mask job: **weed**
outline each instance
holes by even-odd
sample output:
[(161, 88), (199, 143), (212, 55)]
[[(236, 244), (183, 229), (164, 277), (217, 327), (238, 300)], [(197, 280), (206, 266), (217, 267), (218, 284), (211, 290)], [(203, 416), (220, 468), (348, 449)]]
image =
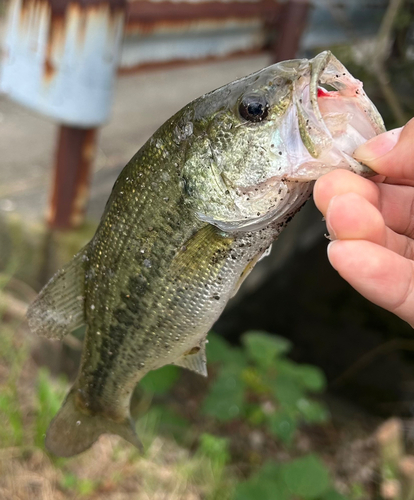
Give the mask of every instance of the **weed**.
[(44, 440), (47, 428), (59, 409), (61, 405), (68, 386), (66, 378), (63, 375), (56, 379), (53, 379), (46, 368), (40, 368), (38, 372), (36, 398), (36, 413), (34, 427), (34, 444), (40, 448), (44, 448)]
[(27, 358), (27, 350), (25, 346), (16, 342), (13, 334), (16, 327), (14, 324), (6, 324), (1, 328), (0, 343), (0, 367), (4, 366), (7, 375), (4, 380), (0, 380), (0, 442), (4, 446), (19, 446), (23, 445), (24, 439), (24, 434), (23, 417), (21, 403), (19, 399), (18, 388), (19, 380), (24, 362)]
[[(324, 423), (330, 415), (324, 405), (310, 397), (309, 393), (319, 393), (325, 388), (325, 377), (318, 368), (308, 365), (299, 365), (288, 359), (286, 355), (292, 347), (286, 339), (261, 332), (247, 332), (242, 338), (244, 349), (232, 348), (223, 340), (214, 335), (210, 335), (207, 351), (210, 360), (219, 364), (219, 372), (203, 404), (203, 412), (222, 421), (231, 420), (235, 418), (244, 418), (253, 426), (264, 425), (274, 435), (286, 444), (292, 444), (298, 427), (302, 424)], [(252, 403), (251, 395), (255, 396)]]
[[(330, 414), (323, 404), (312, 398), (311, 394), (320, 393), (325, 387), (325, 379), (323, 374), (318, 368), (308, 365), (299, 365), (285, 357), (291, 348), (290, 342), (286, 339), (262, 332), (246, 332), (242, 338), (243, 348), (233, 348), (220, 338), (210, 333), (207, 354), (210, 361), (218, 365), (218, 373), (204, 401), (202, 409), (203, 413), (220, 421), (228, 421), (234, 419), (243, 419), (253, 426), (263, 426), (280, 441), (286, 445), (292, 445), (299, 426), (305, 424), (326, 422)], [(307, 500), (346, 500), (333, 489), (328, 469), (317, 455), (310, 454), (299, 458), (282, 463), (268, 462), (247, 480), (238, 484), (235, 490), (234, 500), (253, 500), (259, 498), (263, 500), (289, 500), (293, 498)], [(207, 441), (201, 445), (209, 445)]]

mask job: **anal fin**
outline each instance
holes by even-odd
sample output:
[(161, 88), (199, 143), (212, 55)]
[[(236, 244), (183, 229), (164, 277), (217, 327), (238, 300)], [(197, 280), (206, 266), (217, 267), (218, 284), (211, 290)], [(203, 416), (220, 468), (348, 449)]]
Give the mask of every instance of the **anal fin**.
[(206, 339), (205, 338), (200, 342), (201, 343), (185, 353), (172, 364), (188, 369), (198, 374), (207, 377), (207, 364), (205, 348)]
[(28, 323), (32, 332), (38, 335), (50, 338), (62, 338), (84, 324), (84, 288), (85, 272), (83, 259), (87, 248), (84, 248), (65, 266), (55, 274), (41, 291), (36, 299), (29, 308), (27, 314)]

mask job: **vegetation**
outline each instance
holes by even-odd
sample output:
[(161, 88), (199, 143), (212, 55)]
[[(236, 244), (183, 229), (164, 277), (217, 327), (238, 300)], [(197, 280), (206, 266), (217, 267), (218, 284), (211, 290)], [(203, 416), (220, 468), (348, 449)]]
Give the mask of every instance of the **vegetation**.
[[(332, 433), (336, 433), (334, 448), (342, 446), (324, 398), (327, 381), (318, 367), (294, 363), (288, 356), (292, 346), (287, 339), (260, 331), (250, 331), (242, 335), (240, 346), (233, 346), (213, 332), (209, 334), (207, 348), (209, 378), (205, 379), (174, 366), (167, 366), (149, 374), (141, 381), (134, 396), (131, 409), (137, 421), (137, 431), (145, 446), (144, 456), (117, 436), (103, 436), (91, 450), (74, 459), (57, 459), (44, 450), (44, 439), (47, 427), (60, 406), (70, 384), (69, 376), (51, 374), (49, 369), (36, 363), (36, 350), (52, 349), (49, 361), (61, 352), (61, 344), (33, 338), (25, 325), (23, 297), (29, 293), (27, 287), (13, 278), (14, 268), (0, 276), (2, 288), (0, 295), (0, 499), (31, 499), (34, 487), (47, 499), (136, 498), (140, 500), (150, 498), (224, 500), (365, 500), (373, 476), (380, 474), (391, 485), (398, 481), (399, 474), (395, 448), (386, 428), (382, 434), (384, 454), (374, 452), (371, 457), (369, 481), (351, 475), (345, 478), (324, 440)], [(72, 348), (79, 349), (76, 338)], [(400, 438), (391, 437), (393, 443)]]
[[(325, 385), (323, 374), (315, 367), (294, 364), (286, 356), (291, 346), (285, 339), (260, 332), (249, 332), (244, 335), (242, 347), (233, 347), (216, 335), (210, 333), (208, 348), (209, 367), (212, 375), (201, 396), (198, 411), (191, 416), (180, 410), (180, 404), (171, 404), (175, 390), (193, 375), (176, 367), (168, 366), (147, 375), (140, 385), (140, 392), (134, 400), (134, 410), (138, 415), (137, 429), (145, 444), (146, 452), (144, 457), (117, 437), (104, 437), (90, 452), (70, 460), (56, 459), (44, 451), (44, 438), (47, 427), (60, 405), (69, 386), (66, 376), (52, 377), (47, 369), (36, 365), (30, 355), (33, 341), (22, 322), (4, 314), (0, 333), (0, 468), (8, 474), (0, 474), (0, 498), (30, 498), (29, 485), (22, 491), (22, 483), (16, 481), (19, 469), (32, 473), (34, 460), (45, 490), (55, 491), (56, 498), (92, 498), (99, 493), (99, 498), (108, 498), (133, 477), (136, 490), (144, 490), (148, 499), (162, 491), (170, 498), (184, 498), (189, 491), (192, 495), (187, 498), (204, 498), (210, 500), (252, 500), (261, 495), (263, 499), (304, 499), (337, 500), (345, 498), (336, 492), (332, 475), (322, 458), (315, 453), (299, 453), (294, 444), (302, 424), (326, 424), (330, 415), (324, 404), (315, 400), (312, 395), (321, 392)], [(287, 453), (283, 461), (263, 460), (249, 451), (250, 461), (236, 454), (234, 436), (226, 437), (222, 425), (245, 425), (248, 431), (258, 429), (279, 448)], [(168, 469), (169, 481), (160, 481), (159, 472)], [(245, 467), (242, 475), (238, 469)]]

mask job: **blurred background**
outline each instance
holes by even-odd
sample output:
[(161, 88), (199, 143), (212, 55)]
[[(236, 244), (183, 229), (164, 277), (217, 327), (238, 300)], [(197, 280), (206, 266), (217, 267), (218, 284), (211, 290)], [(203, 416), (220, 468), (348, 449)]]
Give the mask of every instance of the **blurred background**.
[(254, 0), (1, 0), (0, 5), (1, 64), (0, 77), (0, 500), (64, 499), (317, 500), (414, 499), (414, 339), (411, 327), (360, 297), (329, 266), (326, 255), (325, 223), (310, 200), (273, 246), (272, 255), (258, 264), (214, 327), (208, 346), (209, 378), (205, 380), (185, 370), (169, 366), (147, 375), (134, 394), (132, 409), (146, 451), (142, 457), (119, 437), (103, 436), (91, 450), (71, 460), (56, 459), (44, 450), (44, 433), (76, 373), (80, 357), (82, 332), (76, 332), (62, 343), (32, 337), (25, 322), (25, 309), (48, 279), (92, 237), (113, 184), (125, 164), (163, 122), (192, 99), (279, 60), (312, 56), (329, 48), (363, 84), (390, 128), (403, 125), (414, 113), (414, 3), (410, 0), (320, 0), (298, 1)]

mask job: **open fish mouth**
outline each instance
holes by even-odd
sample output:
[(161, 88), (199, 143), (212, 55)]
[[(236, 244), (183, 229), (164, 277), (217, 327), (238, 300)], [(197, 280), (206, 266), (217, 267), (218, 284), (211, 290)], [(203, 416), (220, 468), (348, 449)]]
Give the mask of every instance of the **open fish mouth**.
[(367, 176), (375, 174), (372, 170), (356, 161), (352, 156), (357, 147), (378, 134), (385, 131), (383, 120), (375, 107), (365, 93), (361, 82), (353, 77), (343, 65), (329, 52), (323, 52), (309, 62), (310, 74), (301, 76), (293, 82), (293, 104), (286, 114), (279, 132), (282, 140), (279, 144), (284, 144), (289, 173), (283, 177), (288, 180), (305, 181), (314, 180), (326, 173), (337, 168), (345, 168), (361, 175)]
[[(228, 118), (233, 127), (222, 119), (222, 107), (217, 115), (217, 124), (213, 120), (209, 133), (208, 168), (199, 168), (199, 176), (190, 176), (189, 162), (184, 174), (188, 191), (197, 203), (197, 217), (201, 220), (215, 225), (224, 231), (256, 230), (283, 219), (288, 213), (293, 213), (311, 194), (314, 181), (326, 173), (339, 168), (349, 170), (363, 176), (375, 175), (372, 170), (356, 161), (352, 156), (357, 147), (385, 130), (381, 116), (364, 91), (362, 84), (327, 50), (310, 60), (300, 59), (280, 62), (235, 82), (227, 88)], [(207, 190), (202, 183), (206, 178), (209, 182)], [(223, 155), (223, 144), (227, 144), (227, 149)]]

